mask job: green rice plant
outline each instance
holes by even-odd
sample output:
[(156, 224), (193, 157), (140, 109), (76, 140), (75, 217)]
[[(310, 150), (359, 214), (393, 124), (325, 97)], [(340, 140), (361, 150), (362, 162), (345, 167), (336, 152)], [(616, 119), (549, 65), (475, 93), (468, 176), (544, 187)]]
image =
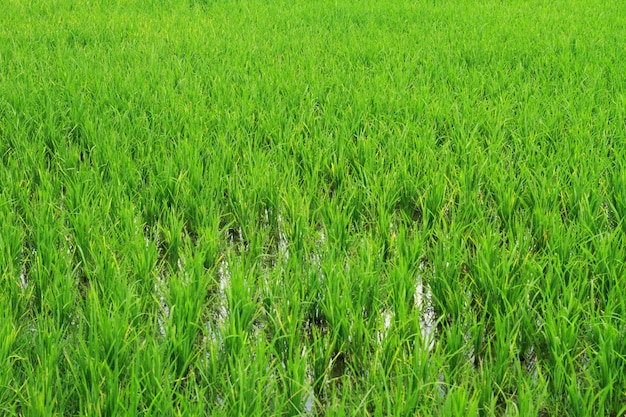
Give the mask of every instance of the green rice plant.
[[(183, 406), (192, 401), (180, 401), (184, 394), (179, 380), (174, 380), (168, 370), (170, 365), (166, 359), (167, 350), (160, 346), (154, 337), (147, 337), (140, 343), (131, 363), (129, 384), (127, 389), (120, 390), (120, 400), (125, 400), (124, 395), (128, 389), (137, 388), (135, 392), (139, 395), (130, 396), (129, 401), (120, 404), (120, 412), (124, 412), (122, 407), (127, 406), (126, 415), (139, 412), (149, 415), (156, 415), (164, 412), (171, 415), (179, 414)], [(158, 333), (158, 325), (151, 322), (148, 330)]]
[(152, 296), (160, 269), (159, 250), (154, 240), (144, 237), (143, 233), (136, 232), (132, 239), (128, 242), (129, 258), (129, 274), (134, 280), (134, 290), (139, 296), (141, 300), (150, 300), (149, 303), (152, 303)]
[(311, 330), (311, 365), (313, 377), (313, 386), (315, 398), (319, 401), (321, 405), (327, 404), (332, 398), (332, 393), (329, 385), (337, 383), (344, 370), (343, 353), (336, 350), (337, 340), (337, 330), (333, 329), (328, 330), (323, 328), (313, 327)]
[[(584, 359), (584, 351), (577, 336), (578, 321), (580, 317), (580, 304), (572, 292), (561, 295), (561, 301), (557, 305), (548, 307), (551, 311), (545, 311), (542, 315), (545, 322), (542, 327), (543, 342), (539, 345), (545, 364), (544, 368), (547, 373), (553, 392), (568, 392), (570, 396), (569, 400), (561, 399), (562, 403), (556, 402), (555, 407), (579, 407), (582, 401), (585, 405), (589, 404), (589, 398), (583, 399), (579, 397), (580, 391), (584, 389), (578, 385), (578, 369)], [(575, 405), (576, 401), (580, 404)]]
[(274, 405), (270, 393), (274, 392), (274, 384), (267, 376), (269, 369), (269, 362), (265, 344), (260, 340), (254, 347), (254, 359), (249, 356), (252, 352), (248, 351), (239, 356), (230, 356), (229, 361), (229, 374), (226, 382), (224, 394), (224, 412), (231, 415), (241, 415), (250, 414), (259, 415), (270, 412)]
[(355, 193), (348, 191), (348, 195), (338, 197), (336, 201), (329, 201), (320, 208), (321, 219), (329, 244), (329, 248), (338, 254), (345, 253), (351, 243), (351, 233), (352, 224), (351, 219), (354, 208), (351, 204), (351, 200)]
[[(537, 377), (532, 380), (525, 378), (522, 385), (517, 388), (516, 405), (509, 408), (506, 410), (511, 410), (512, 415), (533, 415), (541, 415), (542, 412), (547, 412), (543, 404), (545, 403), (548, 389), (547, 386), (547, 382), (545, 381), (541, 372), (537, 372)], [(525, 372), (522, 370), (518, 369), (518, 372)]]
[[(76, 290), (71, 263), (69, 258), (67, 241), (63, 243), (54, 225), (55, 221), (51, 220), (47, 223), (37, 223), (27, 241), (26, 247), (31, 251), (27, 256), (25, 266), (24, 280), (33, 286), (32, 291), (28, 289), (27, 293), (32, 294), (31, 302), (34, 309), (42, 314), (51, 314), (61, 323), (67, 324), (71, 322), (75, 303)], [(42, 216), (54, 216), (51, 208), (47, 215), (42, 213)]]
[(65, 385), (63, 369), (60, 365), (62, 360), (63, 340), (63, 332), (56, 328), (55, 321), (49, 318), (43, 317), (35, 323), (28, 336), (29, 349), (23, 353), (27, 359), (23, 361), (24, 366), (20, 372), (24, 373), (25, 381), (31, 381), (24, 390), (20, 390), (19, 399), (17, 403), (18, 407), (31, 415), (60, 415), (67, 401), (71, 401), (71, 396), (62, 396), (58, 394), (66, 388)]
[[(7, 276), (13, 276), (18, 275), (21, 270), (21, 265), (22, 253), (24, 242), (24, 234), (20, 224), (20, 219), (9, 206), (6, 204), (1, 207), (3, 222), (3, 233), (0, 238), (0, 245), (2, 257), (1, 263), (2, 265), (2, 275)], [(8, 202), (8, 195), (4, 197)]]
[(446, 416), (462, 415), (475, 416), (479, 416), (478, 401), (475, 393), (472, 393), (471, 387), (459, 386), (452, 387), (442, 401), (438, 411), (441, 415)]
[(160, 231), (162, 235), (162, 255), (167, 261), (170, 268), (175, 269), (177, 268), (184, 248), (184, 236), (185, 222), (181, 214), (173, 211), (170, 211), (164, 214), (163, 224)]
[[(15, 412), (14, 408), (16, 392), (19, 392), (17, 386), (15, 386), (16, 378), (14, 374), (15, 364), (20, 359), (18, 355), (19, 350), (18, 337), (20, 329), (15, 327), (13, 320), (9, 317), (4, 317), (0, 328), (2, 344), (0, 346), (0, 356), (2, 373), (2, 377), (0, 383), (2, 394), (0, 394), (0, 408), (5, 413), (9, 414)], [(9, 315), (5, 312), (5, 316)]]
[(444, 379), (447, 383), (447, 387), (455, 385), (464, 378), (470, 363), (469, 358), (469, 346), (466, 345), (463, 329), (459, 323), (453, 323), (445, 328), (445, 332), (441, 336), (441, 342), (443, 346), (443, 353), (445, 356), (445, 361), (446, 367), (444, 373)]
[(253, 277), (252, 270), (245, 270), (241, 261), (231, 256), (228, 263), (229, 267), (229, 280), (226, 293), (227, 303), (227, 315), (224, 325), (223, 331), (224, 349), (228, 358), (237, 357), (249, 341), (254, 323), (260, 313), (257, 301), (253, 298), (252, 287), (248, 280)]
[(597, 397), (594, 402), (595, 406), (594, 412), (611, 414), (614, 413), (621, 414), (623, 411), (622, 396), (624, 383), (621, 376), (623, 368), (623, 347), (624, 340), (623, 336), (619, 330), (611, 325), (612, 318), (608, 323), (604, 324), (602, 329), (593, 328), (591, 331), (590, 361), (589, 374), (590, 381), (596, 381), (591, 390)]
[(404, 232), (399, 232), (393, 245), (397, 247), (397, 255), (392, 258), (387, 269), (387, 278), (389, 282), (389, 301), (394, 323), (393, 330), (404, 337), (414, 337), (420, 333), (418, 316), (421, 312), (416, 311), (416, 301), (418, 296), (416, 292), (416, 283), (423, 250), (423, 244), (419, 235), (406, 237)]
[(489, 177), (493, 184), (491, 193), (495, 201), (497, 214), (504, 227), (511, 230), (515, 225), (515, 217), (517, 217), (522, 199), (522, 195), (524, 186), (520, 178), (512, 178), (507, 176), (508, 169), (502, 169), (502, 171), (496, 171)]
[(24, 232), (19, 223), (19, 219), (10, 212), (4, 212), (2, 216), (4, 220), (3, 227), (3, 232), (0, 238), (0, 265), (0, 282), (1, 294), (0, 299), (2, 304), (6, 306), (6, 314), (9, 314), (12, 319), (7, 319), (7, 323), (11, 323), (16, 319), (26, 314), (29, 309), (28, 302), (30, 298), (29, 292), (32, 291), (32, 286), (29, 290), (23, 268), (24, 258)]
[(624, 221), (626, 210), (626, 174), (621, 165), (617, 165), (610, 178), (609, 182), (611, 191), (610, 196), (610, 204), (615, 217), (615, 223), (623, 228), (624, 226)]
[(434, 309), (439, 322), (444, 325), (458, 321), (464, 314), (467, 302), (467, 280), (463, 279), (466, 275), (463, 257), (466, 252), (464, 241), (457, 230), (451, 237), (442, 231), (436, 231), (431, 239), (435, 240), (434, 247), (427, 252), (426, 257), (432, 275), (428, 276), (428, 285), (432, 292)]
[(590, 260), (589, 270), (592, 277), (591, 286), (591, 292), (590, 296), (598, 309), (602, 310), (606, 303), (610, 298), (608, 295), (621, 286), (623, 263), (618, 253), (621, 253), (624, 242), (621, 233), (612, 232), (597, 235), (589, 241), (588, 245), (584, 245), (582, 250), (586, 258)]
[(277, 405), (277, 409), (282, 409), (281, 413), (289, 415), (301, 415), (306, 408), (313, 406), (313, 399), (309, 382), (307, 354), (308, 346), (303, 344), (300, 338), (301, 332), (287, 332), (284, 324), (291, 327), (298, 325), (298, 315), (290, 314), (282, 317), (286, 322), (284, 323), (277, 314), (272, 321), (277, 329), (271, 339), (275, 347), (274, 353), (277, 359), (275, 372), (277, 373), (277, 391), (281, 399)]
[(323, 297), (320, 303), (320, 309), (328, 327), (327, 329), (323, 329), (329, 339), (323, 338), (324, 342), (331, 345), (324, 348), (330, 350), (326, 355), (339, 364), (334, 369), (341, 373), (345, 365), (345, 356), (352, 337), (351, 330), (352, 321), (355, 320), (359, 313), (356, 308), (347, 273), (333, 263), (328, 261), (321, 266), (324, 272)]
[(423, 214), (423, 220), (427, 228), (433, 224), (441, 220), (442, 217), (445, 213), (447, 206), (446, 194), (447, 194), (448, 185), (446, 181), (433, 181), (425, 192), (423, 197), (420, 199), (421, 211)]
[(494, 326), (494, 337), (490, 341), (486, 357), (486, 362), (491, 364), (489, 375), (492, 384), (496, 387), (494, 396), (502, 401), (506, 399), (517, 387), (513, 381), (517, 378), (516, 369), (517, 371), (516, 362), (518, 361), (519, 355), (517, 343), (519, 331), (519, 321), (511, 316), (496, 316)]
[[(296, 192), (283, 197), (284, 217), (284, 222), (279, 225), (280, 229), (284, 234), (284, 238), (288, 244), (288, 251), (297, 257), (301, 257), (305, 256), (305, 249), (311, 232), (310, 230), (312, 218), (311, 208), (312, 200), (310, 196), (300, 195)], [(280, 235), (275, 238), (280, 240)]]
[(199, 257), (184, 258), (184, 263), (178, 271), (174, 272), (168, 277), (169, 285), (169, 297), (166, 298), (166, 302), (169, 307), (169, 312), (165, 326), (165, 331), (173, 367), (173, 374), (176, 379), (184, 378), (189, 372), (191, 364), (198, 360), (198, 356), (202, 354), (199, 341), (206, 316), (204, 312), (208, 288), (211, 283), (210, 275), (204, 271), (203, 260)]

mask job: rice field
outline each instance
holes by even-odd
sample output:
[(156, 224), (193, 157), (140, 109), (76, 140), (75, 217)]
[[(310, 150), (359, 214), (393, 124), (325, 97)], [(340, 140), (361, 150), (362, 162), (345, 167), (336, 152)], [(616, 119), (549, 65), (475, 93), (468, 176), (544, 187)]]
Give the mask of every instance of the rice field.
[(626, 407), (626, 3), (616, 0), (273, 0), (45, 0), (3, 0), (0, 15), (0, 416), (623, 416)]

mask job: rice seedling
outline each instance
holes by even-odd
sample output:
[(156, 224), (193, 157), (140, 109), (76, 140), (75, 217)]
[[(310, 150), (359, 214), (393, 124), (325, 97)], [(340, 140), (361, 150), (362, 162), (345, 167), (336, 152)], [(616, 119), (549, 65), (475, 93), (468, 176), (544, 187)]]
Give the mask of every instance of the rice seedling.
[(626, 175), (625, 6), (617, 0), (445, 1), (165, 1), (35, 2), (7, 0), (0, 16), (0, 414), (5, 415), (344, 415), (617, 416), (626, 413), (625, 332)]

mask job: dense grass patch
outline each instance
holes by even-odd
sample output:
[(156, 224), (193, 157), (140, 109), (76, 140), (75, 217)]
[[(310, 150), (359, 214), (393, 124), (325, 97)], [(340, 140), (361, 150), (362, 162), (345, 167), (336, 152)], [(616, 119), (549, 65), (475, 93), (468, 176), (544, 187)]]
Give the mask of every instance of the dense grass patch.
[(619, 1), (353, 1), (45, 1), (7, 0), (0, 21), (0, 415), (269, 415), (622, 416), (626, 399), (626, 5)]

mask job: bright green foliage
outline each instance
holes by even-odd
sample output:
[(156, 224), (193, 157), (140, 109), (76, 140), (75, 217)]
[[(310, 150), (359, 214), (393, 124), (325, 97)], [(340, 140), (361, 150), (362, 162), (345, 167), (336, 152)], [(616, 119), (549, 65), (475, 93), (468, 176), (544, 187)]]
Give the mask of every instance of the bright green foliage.
[(46, 1), (4, 0), (0, 12), (0, 415), (49, 416), (202, 415), (283, 416), (620, 416), (626, 411), (626, 7), (624, 1), (370, 0), (359, 1), (163, 0)]

